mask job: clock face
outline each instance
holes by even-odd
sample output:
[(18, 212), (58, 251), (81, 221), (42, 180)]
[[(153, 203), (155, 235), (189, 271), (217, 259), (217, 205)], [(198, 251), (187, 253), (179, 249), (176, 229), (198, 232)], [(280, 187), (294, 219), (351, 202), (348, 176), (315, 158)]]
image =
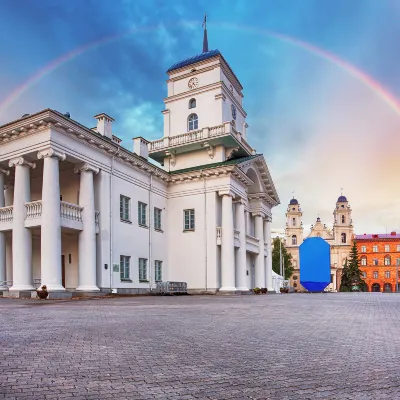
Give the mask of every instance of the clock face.
[(232, 116), (235, 121), (236, 119), (236, 108), (234, 104), (231, 105)]
[(199, 82), (198, 78), (194, 77), (190, 79), (188, 83), (188, 87), (191, 89), (194, 89), (198, 87), (199, 86)]

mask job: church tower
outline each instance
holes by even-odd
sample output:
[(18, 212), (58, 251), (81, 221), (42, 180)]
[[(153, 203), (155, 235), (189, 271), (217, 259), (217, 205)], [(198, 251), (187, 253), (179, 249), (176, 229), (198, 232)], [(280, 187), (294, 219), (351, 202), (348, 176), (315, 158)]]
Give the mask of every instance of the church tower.
[(303, 227), (302, 223), (301, 218), (303, 214), (297, 199), (294, 198), (290, 200), (286, 214), (286, 227), (285, 231), (286, 241), (286, 248), (297, 247), (303, 242)]
[(168, 76), (167, 85), (167, 96), (164, 100), (165, 108), (162, 112), (164, 116), (164, 137), (149, 144), (149, 153), (150, 157), (161, 163), (167, 171), (171, 171), (189, 168), (200, 165), (204, 165), (227, 161), (232, 159), (254, 155), (256, 151), (247, 143), (247, 131), (246, 114), (242, 102), (243, 96), (242, 92), (243, 88), (237, 77), (219, 50), (209, 50), (206, 25), (206, 18), (203, 24), (204, 30), (203, 49), (201, 53), (174, 64), (167, 71)]
[(337, 200), (336, 207), (333, 214), (334, 216), (334, 226), (333, 224), (334, 241), (335, 245), (344, 246), (351, 245), (352, 241), (353, 231), (353, 224), (351, 214), (351, 209), (347, 199), (345, 196), (341, 195)]

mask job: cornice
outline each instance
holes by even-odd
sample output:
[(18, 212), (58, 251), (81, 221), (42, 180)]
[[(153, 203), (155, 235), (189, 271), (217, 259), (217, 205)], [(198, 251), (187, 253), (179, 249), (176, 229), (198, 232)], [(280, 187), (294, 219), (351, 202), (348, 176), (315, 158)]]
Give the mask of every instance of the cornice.
[(88, 163), (84, 163), (75, 167), (74, 170), (75, 173), (86, 172), (93, 172), (94, 174), (98, 174), (100, 170), (99, 168), (92, 165)]
[(222, 197), (224, 196), (228, 196), (232, 198), (235, 198), (236, 195), (235, 194), (232, 190), (226, 189), (228, 190), (222, 190), (218, 191), (218, 195)]
[(214, 89), (222, 88), (222, 81), (218, 81), (204, 86), (200, 86), (197, 88), (193, 90), (187, 90), (187, 91), (164, 98), (164, 103), (166, 104), (176, 100), (188, 97), (192, 97), (201, 93), (210, 91)]
[[(189, 70), (190, 69), (187, 73), (181, 74), (168, 79), (166, 82), (169, 83), (169, 82), (173, 82), (203, 73), (212, 70), (218, 66), (218, 64), (214, 64), (198, 69), (192, 67), (191, 69), (186, 66), (182, 68), (183, 72), (185, 68)], [(207, 64), (207, 60), (208, 62), (213, 59), (211, 58), (207, 59), (199, 62), (200, 65), (204, 65)], [(169, 74), (169, 76), (176, 75), (174, 74)], [(177, 71), (179, 70), (175, 70), (173, 71)]]

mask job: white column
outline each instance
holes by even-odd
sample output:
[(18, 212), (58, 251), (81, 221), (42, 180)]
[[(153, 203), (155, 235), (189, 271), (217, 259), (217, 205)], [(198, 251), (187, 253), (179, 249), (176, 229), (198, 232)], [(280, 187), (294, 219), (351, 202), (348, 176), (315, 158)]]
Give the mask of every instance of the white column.
[(66, 291), (62, 284), (61, 247), (61, 229), (60, 204), (59, 160), (64, 161), (67, 155), (51, 148), (49, 148), (38, 152), (38, 159), (44, 159), (43, 168), (42, 201), (41, 249), (41, 284), (47, 286), (48, 291)]
[(256, 213), (252, 215), (254, 215), (255, 219), (255, 236), (259, 241), (259, 252), (256, 256), (255, 269), (255, 286), (261, 288), (265, 287), (265, 278), (264, 255), (264, 240), (263, 225), (263, 221), (264, 213)]
[(233, 216), (232, 201), (233, 193), (229, 191), (220, 191), (219, 194), (222, 198), (222, 215), (221, 260), (221, 286), (220, 291), (236, 291), (235, 282), (235, 268), (234, 245), (234, 231)]
[(99, 169), (86, 163), (75, 169), (75, 173), (80, 173), (80, 182), (79, 205), (83, 207), (82, 215), (83, 225), (83, 229), (79, 234), (79, 251), (78, 284), (77, 291), (100, 291), (96, 284), (96, 243), (95, 220), (94, 185), (93, 175), (98, 173)]
[[(0, 232), (0, 290), (7, 290), (6, 281), (7, 280), (6, 275), (6, 240), (4, 232)], [(9, 175), (9, 171), (4, 170), (0, 168), (0, 207), (5, 207), (4, 181), (5, 175)]]
[(250, 212), (246, 210), (245, 212), (246, 228), (246, 234), (252, 235), (251, 230), (251, 217)]
[(36, 168), (35, 164), (29, 162), (22, 157), (20, 157), (9, 161), (9, 167), (15, 166), (15, 179), (14, 190), (12, 236), (13, 277), (13, 284), (9, 291), (15, 291), (34, 290), (32, 271), (32, 240), (31, 231), (25, 227), (25, 220), (26, 214), (25, 203), (30, 201), (30, 168)]
[(236, 266), (236, 286), (237, 290), (244, 291), (248, 291), (247, 282), (246, 269), (247, 271), (246, 258), (246, 236), (245, 217), (245, 213), (244, 209), (245, 201), (242, 199), (236, 203), (236, 229), (239, 230), (239, 236), (240, 246), (237, 251)]
[(266, 287), (268, 291), (272, 291), (274, 290), (273, 286), (272, 277), (272, 252), (271, 231), (271, 224), (272, 220), (271, 217), (267, 217), (264, 221), (265, 242), (267, 243), (267, 247), (266, 268)]

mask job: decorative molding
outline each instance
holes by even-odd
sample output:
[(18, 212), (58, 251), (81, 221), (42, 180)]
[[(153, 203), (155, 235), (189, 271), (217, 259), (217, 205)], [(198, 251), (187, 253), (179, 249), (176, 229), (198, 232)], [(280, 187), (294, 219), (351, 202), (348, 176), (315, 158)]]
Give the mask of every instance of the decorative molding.
[(7, 176), (10, 175), (10, 171), (9, 170), (5, 170), (0, 168), (0, 173)]
[(232, 157), (233, 153), (238, 151), (241, 148), (239, 147), (235, 147), (227, 150), (227, 154), (226, 157), (228, 161), (231, 157)]
[(170, 113), (170, 109), (164, 109), (166, 110), (162, 110), (161, 113), (165, 115)]
[(240, 204), (246, 206), (247, 202), (245, 199), (241, 198), (238, 198), (240, 199), (234, 201), (235, 204)]
[(77, 173), (79, 173), (85, 171), (92, 172), (95, 174), (99, 173), (100, 169), (88, 163), (84, 163), (74, 168), (74, 172)]
[(265, 218), (265, 221), (269, 223), (272, 223), (272, 217), (267, 215)]
[(263, 212), (252, 212), (252, 216), (255, 217), (260, 217), (264, 219), (266, 216)]
[(221, 196), (229, 196), (233, 198), (235, 198), (235, 193), (233, 191), (228, 189), (229, 190), (222, 190), (218, 191), (218, 195)]
[(225, 94), (221, 93), (219, 93), (214, 96), (215, 98), (215, 100), (222, 99), (224, 102), (226, 99), (226, 98)]
[(56, 150), (52, 148), (49, 148), (39, 151), (37, 155), (38, 159), (42, 159), (50, 157), (58, 158), (60, 161), (64, 161), (66, 158), (66, 154), (60, 151)]
[(210, 159), (213, 159), (214, 157), (214, 146), (213, 146), (207, 142), (206, 142), (201, 146), (206, 149), (208, 153)]
[(167, 151), (166, 150), (165, 155), (170, 158), (171, 165), (174, 166), (176, 165), (176, 153), (171, 151)]
[(27, 166), (33, 169), (37, 168), (36, 167), (36, 164), (32, 162), (27, 161), (25, 158), (21, 157), (17, 157), (9, 160), (9, 166), (10, 168), (18, 165), (23, 166)]

